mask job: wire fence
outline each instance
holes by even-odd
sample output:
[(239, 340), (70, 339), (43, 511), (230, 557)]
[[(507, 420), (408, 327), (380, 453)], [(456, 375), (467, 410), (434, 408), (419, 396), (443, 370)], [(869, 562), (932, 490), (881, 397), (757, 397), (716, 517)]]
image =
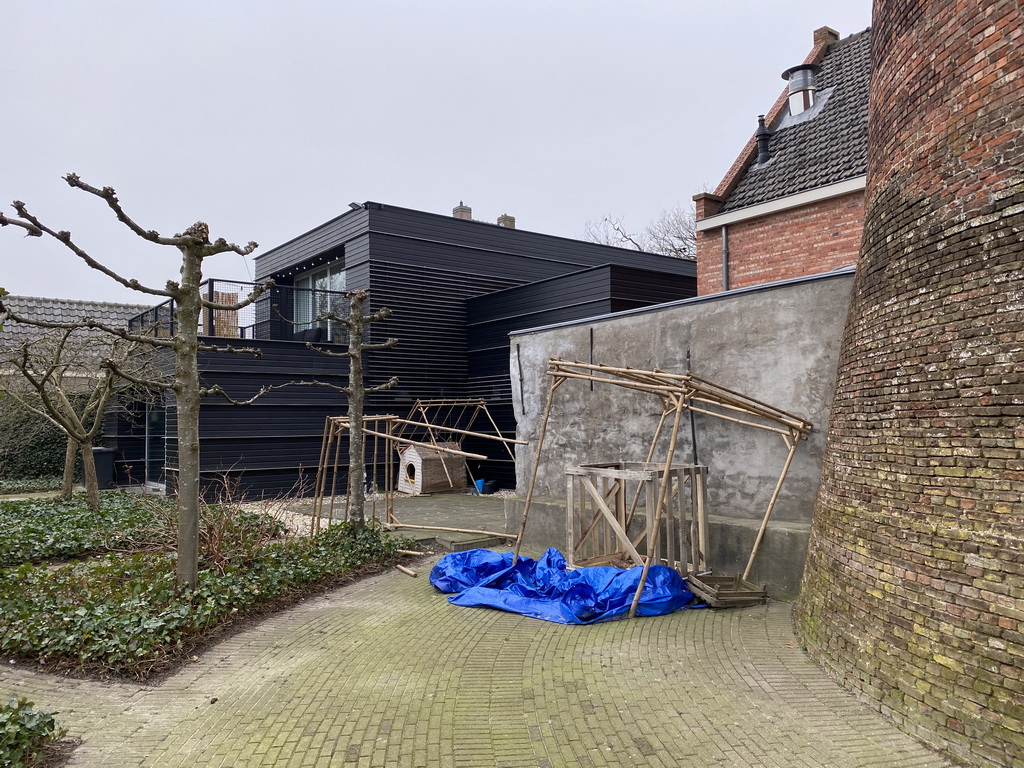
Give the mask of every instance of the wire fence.
[[(320, 343), (345, 343), (345, 327), (332, 317), (345, 317), (350, 310), (346, 293), (278, 286), (274, 286), (252, 303), (240, 308), (221, 309), (205, 306), (200, 314), (198, 335), (222, 338), (298, 341)], [(130, 332), (168, 338), (176, 333), (175, 301), (169, 300), (146, 311), (129, 321)], [(249, 297), (258, 284), (210, 279), (201, 284), (205, 299), (211, 304), (232, 307)]]

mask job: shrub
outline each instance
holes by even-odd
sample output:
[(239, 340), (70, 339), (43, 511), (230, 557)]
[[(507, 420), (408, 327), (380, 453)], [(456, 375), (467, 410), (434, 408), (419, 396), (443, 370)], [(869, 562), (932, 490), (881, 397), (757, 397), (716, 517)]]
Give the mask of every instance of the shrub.
[(11, 695), (6, 704), (0, 707), (0, 765), (15, 768), (30, 765), (41, 748), (51, 741), (62, 738), (66, 731), (57, 725), (52, 713), (35, 710), (33, 704), (25, 698)]
[(49, 475), (61, 475), (63, 471), (67, 439), (62, 431), (41, 417), (27, 410), (8, 396), (0, 402), (0, 477), (11, 479), (33, 478)]

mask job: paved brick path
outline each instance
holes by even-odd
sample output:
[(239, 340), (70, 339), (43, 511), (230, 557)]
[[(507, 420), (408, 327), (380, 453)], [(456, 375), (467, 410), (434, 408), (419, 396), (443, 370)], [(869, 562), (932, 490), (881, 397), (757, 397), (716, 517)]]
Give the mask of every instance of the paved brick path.
[(0, 692), (21, 691), (43, 708), (61, 710), (61, 718), (83, 740), (72, 766), (448, 766), (478, 768), (485, 766), (782, 766), (944, 766), (948, 765), (841, 690), (804, 656), (792, 632), (788, 604), (720, 611), (700, 610), (588, 627), (556, 625), (489, 610), (452, 607), (429, 586), (425, 572), (415, 579), (393, 572), (373, 577), (280, 614), (208, 650), (201, 659), (155, 687), (76, 681), (28, 672), (5, 663), (0, 674)]

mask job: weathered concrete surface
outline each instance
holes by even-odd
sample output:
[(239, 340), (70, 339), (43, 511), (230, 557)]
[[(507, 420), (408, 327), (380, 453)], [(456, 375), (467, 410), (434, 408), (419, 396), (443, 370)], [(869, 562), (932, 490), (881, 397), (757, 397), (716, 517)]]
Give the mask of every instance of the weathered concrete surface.
[[(512, 342), (513, 391), (519, 416), (518, 436), (532, 444), (517, 447), (517, 490), (526, 493), (549, 386), (547, 364), (550, 357), (677, 372), (686, 372), (688, 350), (694, 374), (812, 421), (816, 427), (808, 440), (801, 443), (775, 509), (772, 522), (808, 527), (817, 489), (841, 339), (853, 274), (843, 273), (731, 295), (691, 300), (651, 311), (622, 314), (591, 322), (514, 335)], [(538, 473), (536, 494), (564, 500), (565, 466), (583, 463), (644, 460), (661, 411), (659, 398), (613, 386), (569, 380), (556, 391)], [(781, 436), (697, 413), (695, 421), (698, 462), (709, 466), (709, 514), (717, 518), (758, 522), (764, 514), (788, 450)], [(780, 562), (767, 563), (759, 554), (759, 566), (774, 574), (785, 562), (781, 577), (787, 585), (798, 582), (807, 538), (793, 535), (792, 547), (768, 555)], [(690, 464), (693, 453), (688, 419), (681, 432), (677, 461)], [(724, 543), (713, 543), (728, 561), (740, 553), (729, 554)], [(562, 538), (547, 543), (564, 548), (564, 521)], [(531, 514), (529, 525), (545, 526)]]
[[(750, 575), (751, 583), (767, 586), (768, 594), (775, 599), (792, 600), (798, 593), (809, 536), (809, 528), (806, 524), (777, 521), (769, 525), (761, 544)], [(708, 519), (710, 527), (708, 561), (716, 575), (739, 575), (745, 570), (761, 521), (712, 516)], [(534, 498), (531, 506), (530, 519), (524, 532), (523, 553), (537, 554), (566, 540), (566, 520), (564, 499)], [(518, 531), (526, 499), (519, 497), (505, 500), (505, 516), (510, 531)], [(638, 531), (643, 522), (643, 516), (638, 513), (635, 527)]]

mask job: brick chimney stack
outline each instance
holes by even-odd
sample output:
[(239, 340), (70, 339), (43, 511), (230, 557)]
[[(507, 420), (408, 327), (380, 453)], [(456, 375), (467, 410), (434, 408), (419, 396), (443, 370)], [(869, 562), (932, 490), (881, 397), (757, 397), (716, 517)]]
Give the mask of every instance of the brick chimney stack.
[(497, 220), (497, 225), (503, 227), (514, 229), (516, 225), (515, 222), (515, 217), (511, 216), (504, 212)]
[(471, 207), (465, 205), (463, 201), (460, 201), (459, 205), (453, 208), (453, 217), (457, 218), (457, 219), (472, 220), (472, 211)]
[(833, 43), (839, 40), (839, 32), (827, 26), (824, 26), (814, 31), (813, 36), (813, 45), (815, 48)]

